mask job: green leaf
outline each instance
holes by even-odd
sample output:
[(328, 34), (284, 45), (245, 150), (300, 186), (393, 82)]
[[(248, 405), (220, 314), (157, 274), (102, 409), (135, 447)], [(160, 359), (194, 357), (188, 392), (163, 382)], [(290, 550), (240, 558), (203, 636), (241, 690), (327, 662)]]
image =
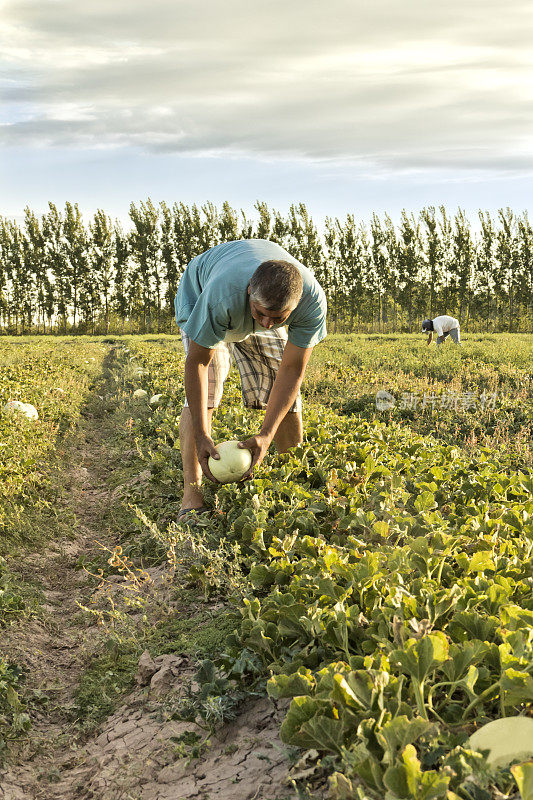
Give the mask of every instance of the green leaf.
[(332, 694), (334, 700), (350, 708), (364, 709), (368, 709), (371, 703), (372, 695), (371, 689), (368, 685), (368, 681), (361, 678), (353, 672), (347, 675), (346, 677), (338, 673), (333, 676), (334, 684)]
[(451, 637), (456, 640), (461, 639), (479, 640), (482, 642), (490, 642), (494, 640), (499, 626), (499, 621), (496, 617), (490, 616), (483, 616), (478, 612), (468, 612), (456, 612), (448, 626)]
[(335, 581), (330, 578), (320, 578), (316, 583), (317, 592), (331, 598), (336, 601), (337, 601), (343, 596), (344, 592), (342, 588)]
[(405, 748), (402, 754), (402, 759), (405, 766), (406, 780), (410, 795), (413, 797), (418, 797), (418, 793), (417, 791), (422, 775), (420, 767), (420, 761), (418, 760), (415, 747), (412, 744), (408, 744)]
[(275, 572), (263, 564), (255, 564), (250, 570), (249, 577), (254, 587), (269, 587), (275, 582)]
[(461, 683), (465, 686), (471, 696), (474, 694), (474, 687), (478, 679), (479, 675), (479, 670), (472, 664), (468, 669), (467, 675)]
[(389, 766), (383, 777), (383, 781), (387, 789), (391, 792), (393, 797), (402, 799), (411, 797), (407, 780), (406, 769), (402, 766)]
[(330, 547), (326, 547), (322, 555), (323, 560), (326, 567), (329, 572), (333, 565), (339, 562), (339, 553), (337, 549)]
[(407, 745), (416, 742), (421, 736), (431, 734), (437, 732), (436, 726), (424, 720), (418, 718), (410, 719), (406, 715), (401, 715), (385, 723), (380, 730), (376, 732), (376, 738), (383, 749), (385, 754), (383, 762), (393, 765), (396, 759), (397, 753), (404, 750)]
[(504, 697), (504, 702), (506, 706), (510, 705), (515, 706), (533, 701), (533, 677), (527, 672), (510, 668), (505, 670), (500, 680), (500, 684)]
[(18, 709), (21, 705), (18, 693), (16, 691), (11, 685), (8, 685), (6, 692), (6, 700), (8, 704), (11, 708)]
[(499, 611), (502, 624), (506, 628), (512, 630), (518, 630), (519, 628), (526, 627), (533, 628), (533, 610), (525, 609), (515, 604), (502, 605)]
[(293, 698), (288, 712), (280, 728), (280, 736), (283, 742), (306, 748), (310, 748), (316, 746), (312, 742), (311, 738), (302, 732), (302, 726), (319, 712), (322, 707), (320, 703), (308, 696), (302, 696)]
[(267, 682), (267, 691), (269, 696), (274, 699), (307, 695), (312, 695), (316, 687), (316, 681), (309, 669), (300, 668), (297, 672), (290, 675), (279, 674), (273, 677)]
[(422, 772), (420, 762), (417, 757), (416, 751), (413, 745), (408, 744), (402, 754), (403, 765), (389, 767), (384, 776), (384, 783), (395, 798), (414, 800), (444, 800), (447, 796), (450, 778), (432, 770)]
[(423, 491), (417, 497), (414, 502), (415, 509), (419, 512), (427, 511), (436, 507), (435, 497), (433, 493), (428, 491)]
[(437, 666), (445, 662), (448, 658), (449, 646), (445, 635), (438, 631), (422, 637), (421, 640), (409, 639), (403, 649), (394, 650), (391, 654), (391, 659), (400, 665), (403, 671), (420, 682)]
[(388, 537), (389, 533), (389, 524), (383, 520), (374, 522), (372, 527), (376, 534), (383, 537)]
[(369, 475), (374, 471), (377, 465), (377, 463), (374, 458), (370, 455), (364, 460), (364, 464), (365, 472)]
[(496, 567), (492, 557), (491, 551), (487, 550), (488, 551), (479, 551), (475, 552), (469, 562), (467, 572), (484, 572), (487, 570), (495, 571)]
[(382, 796), (384, 787), (383, 780), (384, 771), (382, 767), (367, 750), (365, 757), (360, 757), (356, 762), (352, 763), (352, 755), (357, 746), (350, 747), (350, 768), (353, 773), (361, 778), (367, 784), (380, 792), (380, 796)]
[(522, 800), (533, 800), (533, 761), (532, 761), (512, 766), (511, 771), (518, 787)]
[(324, 750), (340, 754), (344, 741), (344, 736), (343, 723), (339, 720), (322, 715), (317, 715), (302, 725), (301, 732), (311, 743), (310, 746), (320, 750)]
[(473, 670), (476, 664), (482, 660), (488, 649), (486, 645), (480, 641), (475, 640), (450, 645), (449, 653), (450, 659), (443, 665), (442, 670), (449, 681), (456, 682), (465, 679), (465, 672), (470, 684), (474, 676)]
[(278, 627), (278, 631), (281, 636), (290, 636), (298, 638), (306, 635), (306, 628), (303, 621), (306, 621), (307, 607), (302, 604), (295, 604), (288, 606), (284, 606), (280, 609), (277, 623)]

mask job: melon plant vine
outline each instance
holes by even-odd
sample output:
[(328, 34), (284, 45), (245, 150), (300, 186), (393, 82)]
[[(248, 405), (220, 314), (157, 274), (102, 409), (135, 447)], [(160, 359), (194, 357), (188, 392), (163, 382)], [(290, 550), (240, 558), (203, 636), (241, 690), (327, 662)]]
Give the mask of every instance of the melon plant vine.
[[(368, 798), (437, 798), (483, 800), (517, 791), (510, 770), (490, 770), (482, 754), (469, 749), (468, 736), (481, 725), (497, 717), (533, 713), (533, 482), (529, 472), (512, 467), (505, 453), (486, 446), (466, 450), (393, 422), (341, 416), (315, 402), (307, 406), (304, 443), (286, 455), (270, 454), (249, 483), (206, 488), (206, 497), (218, 509), (208, 526), (214, 545), (222, 540), (235, 547), (246, 579), (236, 594), (235, 630), (216, 666), (240, 688), (265, 685), (273, 700), (291, 700), (280, 734), (285, 743), (321, 753), (334, 796)], [(177, 421), (183, 388), (170, 377), (177, 367), (162, 347), (140, 346), (149, 391), (166, 391), (171, 400), (137, 424), (141, 440), (150, 442), (149, 461), (155, 479), (179, 483), (179, 466), (171, 466), (178, 442)], [(216, 441), (244, 436), (257, 425), (255, 412), (239, 410), (236, 385), (230, 381), (227, 398), (215, 421), (214, 437)], [(200, 561), (192, 570), (192, 579), (199, 582), (208, 571)]]

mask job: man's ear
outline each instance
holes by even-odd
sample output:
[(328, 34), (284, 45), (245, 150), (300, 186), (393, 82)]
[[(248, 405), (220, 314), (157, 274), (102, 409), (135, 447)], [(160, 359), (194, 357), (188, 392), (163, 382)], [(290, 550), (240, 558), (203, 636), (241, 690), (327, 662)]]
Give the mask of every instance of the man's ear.
[(251, 289), (250, 284), (248, 284), (247, 291), (248, 295), (252, 294), (251, 293)]

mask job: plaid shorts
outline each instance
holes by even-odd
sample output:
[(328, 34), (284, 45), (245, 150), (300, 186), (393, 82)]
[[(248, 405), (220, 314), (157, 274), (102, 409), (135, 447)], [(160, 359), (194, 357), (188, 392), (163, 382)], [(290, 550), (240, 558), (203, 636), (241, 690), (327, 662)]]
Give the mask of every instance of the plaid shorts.
[[(222, 397), (224, 383), (234, 360), (239, 371), (244, 405), (251, 408), (265, 409), (280, 365), (287, 339), (285, 327), (264, 332), (252, 334), (242, 341), (236, 342), (221, 342), (214, 349), (214, 354), (208, 366), (208, 408), (217, 408)], [(299, 413), (302, 408), (300, 391), (290, 411)], [(181, 329), (182, 340), (186, 355), (189, 348), (189, 336)]]

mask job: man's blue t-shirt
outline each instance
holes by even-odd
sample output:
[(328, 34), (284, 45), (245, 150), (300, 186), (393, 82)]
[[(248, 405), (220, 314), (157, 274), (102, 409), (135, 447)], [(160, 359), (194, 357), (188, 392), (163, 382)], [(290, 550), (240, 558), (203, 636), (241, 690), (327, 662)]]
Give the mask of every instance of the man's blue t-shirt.
[(251, 239), (219, 244), (191, 260), (181, 278), (175, 300), (175, 312), (176, 322), (193, 341), (206, 348), (212, 348), (223, 341), (239, 341), (254, 332), (262, 331), (251, 315), (247, 288), (252, 275), (261, 263), (271, 260), (283, 260), (294, 264), (299, 270), (303, 279), (303, 291), (300, 301), (283, 326), (288, 326), (288, 341), (301, 348), (312, 347), (326, 337), (326, 316), (327, 306), (324, 292), (311, 272), (279, 245), (269, 240)]

